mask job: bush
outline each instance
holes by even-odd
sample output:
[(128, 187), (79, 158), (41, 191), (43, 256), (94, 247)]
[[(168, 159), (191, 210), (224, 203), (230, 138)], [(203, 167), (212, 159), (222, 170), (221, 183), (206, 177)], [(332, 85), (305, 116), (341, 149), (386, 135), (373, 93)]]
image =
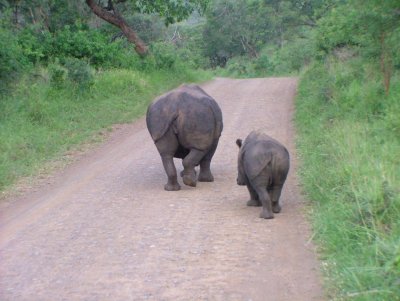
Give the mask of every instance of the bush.
[(70, 57), (80, 59), (85, 59), (95, 66), (107, 65), (112, 62), (114, 55), (119, 52), (115, 44), (107, 42), (107, 38), (96, 31), (88, 31), (80, 29), (76, 30), (71, 30), (70, 26), (65, 26), (62, 30), (58, 31), (54, 36), (48, 46), (47, 53), (47, 58), (54, 57)]
[(136, 67), (140, 65), (140, 58), (133, 49), (132, 44), (127, 43), (123, 40), (118, 39), (111, 43), (108, 36), (97, 30), (90, 30), (79, 24), (72, 27), (67, 25), (53, 34), (46, 31), (40, 31), (35, 26), (27, 27), (18, 34), (18, 42), (22, 50), (22, 55), (28, 59), (31, 63), (48, 63), (57, 59), (62, 60), (66, 58), (73, 58), (85, 61), (96, 67), (108, 68), (111, 67)]
[(57, 88), (61, 88), (68, 84), (72, 84), (74, 88), (81, 90), (89, 88), (94, 82), (94, 76), (93, 71), (89, 64), (85, 61), (74, 58), (65, 58), (61, 60), (62, 61), (57, 60), (53, 63), (49, 65), (49, 69), (50, 81), (53, 87)]
[(82, 60), (74, 58), (68, 58), (64, 60), (64, 65), (68, 72), (67, 76), (69, 80), (81, 89), (87, 88), (94, 84), (94, 80), (93, 71), (88, 63)]
[[(204, 51), (206, 43), (203, 37), (203, 31), (204, 25), (200, 23), (189, 24), (190, 23), (185, 25), (180, 25), (176, 28), (169, 27), (168, 35), (172, 37), (175, 36), (174, 43), (178, 53), (178, 56), (188, 64), (196, 68), (206, 68), (210, 67), (210, 62), (209, 58), (204, 55)], [(177, 36), (177, 32), (179, 32), (179, 36)]]
[(57, 60), (57, 62), (50, 64), (48, 68), (49, 70), (50, 82), (53, 87), (57, 88), (61, 88), (65, 83), (67, 78), (67, 74), (68, 72), (66, 68), (60, 65)]
[(293, 72), (299, 72), (303, 67), (308, 65), (315, 57), (315, 49), (313, 44), (310, 40), (306, 39), (298, 39), (286, 44), (280, 49), (275, 49), (271, 58), (271, 64), (272, 64), (274, 73), (279, 74), (287, 74)]
[(21, 32), (18, 33), (18, 42), (22, 49), (24, 56), (32, 63), (38, 63), (46, 59), (49, 54), (47, 53), (52, 39), (52, 35), (47, 31), (43, 31), (35, 26), (25, 27)]
[(263, 74), (267, 74), (273, 70), (274, 68), (273, 63), (272, 65), (271, 59), (269, 54), (266, 50), (262, 50), (258, 58), (253, 62), (254, 68), (257, 72)]
[(218, 69), (221, 75), (225, 75), (243, 77), (255, 77), (275, 75), (285, 75), (300, 72), (303, 67), (308, 65), (315, 57), (315, 48), (313, 43), (305, 39), (297, 39), (279, 48), (275, 46), (271, 47), (266, 47), (261, 50), (258, 57), (254, 59), (252, 59), (247, 56), (237, 56), (232, 58), (227, 61), (226, 66), (224, 70)]
[(317, 48), (325, 53), (329, 53), (336, 48), (351, 45), (358, 45), (357, 37), (355, 34), (355, 26), (354, 21), (358, 19), (357, 11), (347, 5), (343, 5), (333, 9), (330, 13), (319, 21), (318, 27), (315, 38)]
[(179, 61), (183, 62), (190, 67), (194, 69), (204, 68), (208, 66), (208, 62), (207, 58), (203, 57), (198, 53), (193, 52), (191, 49), (182, 47), (184, 48), (177, 48), (176, 50), (176, 54), (179, 59)]
[(226, 68), (227, 72), (233, 76), (244, 77), (242, 76), (250, 75), (252, 72), (250, 70), (251, 67), (249, 63), (250, 63), (248, 58), (244, 56), (238, 56), (240, 57), (235, 57), (231, 59), (227, 62)]
[(0, 53), (0, 93), (7, 90), (8, 86), (12, 81), (16, 79), (19, 74), (30, 65), (27, 59), (24, 55), (22, 50), (15, 36), (11, 32), (0, 27), (0, 38), (1, 42)]
[(170, 43), (164, 42), (153, 43), (150, 47), (150, 55), (145, 59), (144, 64), (145, 69), (171, 69), (175, 63), (178, 59), (174, 45)]

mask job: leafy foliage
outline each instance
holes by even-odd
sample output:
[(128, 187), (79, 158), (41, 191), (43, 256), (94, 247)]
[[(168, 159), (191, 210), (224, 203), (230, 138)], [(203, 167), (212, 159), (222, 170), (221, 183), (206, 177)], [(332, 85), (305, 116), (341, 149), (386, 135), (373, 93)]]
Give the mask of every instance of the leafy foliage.
[[(304, 185), (313, 203), (314, 227), (331, 285), (332, 298), (348, 300), (398, 300), (400, 275), (399, 222), (399, 181), (400, 93), (400, 9), (398, 0), (192, 0), (141, 0), (95, 1), (101, 8), (111, 13), (120, 13), (150, 47), (151, 55), (140, 58), (118, 29), (94, 17), (84, 1), (27, 0), (23, 1), (0, 0), (0, 124), (0, 188), (5, 187), (19, 177), (39, 168), (45, 158), (51, 158), (113, 123), (127, 121), (143, 111), (147, 100), (182, 81), (199, 80), (199, 71), (189, 72), (190, 68), (214, 67), (219, 74), (238, 77), (301, 74), (296, 120), (299, 130), (298, 145), (303, 163), (301, 173)], [(174, 23), (189, 18), (188, 22)]]
[(131, 27), (135, 29), (143, 41), (147, 43), (153, 43), (151, 42), (162, 40), (164, 37), (166, 29), (165, 25), (159, 17), (155, 15), (148, 15), (136, 13), (135, 14), (127, 18), (127, 21)]
[(136, 11), (147, 14), (158, 14), (165, 19), (165, 24), (167, 25), (184, 20), (185, 19), (190, 16), (191, 13), (196, 10), (201, 12), (205, 10), (210, 0), (192, 0), (188, 1), (182, 0), (158, 0), (154, 1), (144, 0), (140, 0), (138, 1), (131, 1), (132, 8)]
[[(67, 25), (54, 34), (46, 32), (40, 33), (36, 33), (34, 28), (27, 28), (20, 33), (18, 37), (19, 43), (23, 50), (23, 55), (33, 63), (41, 62), (46, 63), (51, 61), (56, 58), (61, 59), (71, 57), (88, 61), (94, 66), (101, 67), (125, 65), (125, 53), (129, 52), (120, 41), (109, 43), (109, 40), (100, 31), (86, 30), (79, 25), (72, 27)], [(136, 55), (130, 53), (133, 57)]]
[(212, 66), (224, 66), (229, 58), (236, 56), (246, 54), (250, 56), (256, 57), (262, 38), (265, 33), (263, 29), (266, 25), (255, 22), (255, 16), (261, 16), (261, 14), (254, 14), (260, 7), (259, 3), (253, 2), (251, 6), (247, 1), (219, 0), (221, 1), (215, 1), (207, 14), (207, 23), (205, 27), (203, 36), (207, 42), (204, 54), (210, 58)]
[(74, 58), (67, 58), (64, 62), (64, 66), (68, 71), (67, 75), (69, 80), (76, 85), (81, 89), (88, 88), (94, 84), (94, 78), (93, 71), (89, 64), (82, 60)]
[(59, 88), (63, 87), (64, 83), (66, 82), (68, 70), (67, 69), (56, 62), (50, 65), (49, 68), (50, 81), (53, 86), (57, 88)]
[(257, 59), (262, 48), (276, 48), (277, 52), (287, 44), (295, 40), (303, 39), (309, 35), (310, 28), (316, 27), (319, 19), (326, 14), (333, 2), (338, 2), (333, 0), (325, 0), (321, 1), (309, 0), (305, 1), (285, 0), (270, 0), (266, 1), (256, 0), (239, 1), (229, 0), (218, 0), (212, 2), (207, 14), (207, 22), (204, 31), (204, 38), (206, 42), (205, 55), (210, 58), (212, 66), (224, 66), (229, 59), (235, 56), (247, 55), (251, 59)]
[(154, 43), (152, 46), (152, 58), (154, 63), (154, 67), (158, 69), (169, 69), (173, 67), (177, 59), (175, 52), (174, 46), (168, 43), (165, 43), (162, 42), (158, 43)]
[(28, 25), (34, 25), (39, 26), (50, 32), (55, 32), (67, 25), (72, 26), (77, 22), (86, 23), (90, 14), (89, 9), (80, 1), (67, 1), (45, 0), (26, 0), (22, 1), (4, 0), (4, 7), (0, 7), (1, 10), (6, 11), (7, 9), (11, 11), (10, 20), (16, 27), (20, 26), (24, 27)]
[(10, 83), (14, 80), (29, 66), (29, 62), (23, 54), (23, 51), (18, 43), (17, 39), (15, 37), (11, 32), (0, 27), (0, 40), (2, 41), (2, 45), (0, 48), (0, 93), (4, 92), (7, 88)]

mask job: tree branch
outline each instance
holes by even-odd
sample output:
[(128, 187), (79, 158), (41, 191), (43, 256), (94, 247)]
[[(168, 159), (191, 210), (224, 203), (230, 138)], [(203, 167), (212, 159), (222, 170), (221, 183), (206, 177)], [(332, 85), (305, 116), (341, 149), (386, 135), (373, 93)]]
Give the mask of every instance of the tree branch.
[(137, 35), (135, 31), (131, 28), (129, 26), (122, 16), (119, 14), (113, 5), (112, 0), (109, 0), (108, 6), (112, 8), (113, 13), (110, 12), (97, 5), (94, 0), (86, 0), (87, 4), (93, 12), (95, 14), (102, 19), (120, 28), (123, 33), (128, 40), (135, 45), (135, 50), (139, 55), (143, 56), (148, 53), (148, 48), (145, 44)]

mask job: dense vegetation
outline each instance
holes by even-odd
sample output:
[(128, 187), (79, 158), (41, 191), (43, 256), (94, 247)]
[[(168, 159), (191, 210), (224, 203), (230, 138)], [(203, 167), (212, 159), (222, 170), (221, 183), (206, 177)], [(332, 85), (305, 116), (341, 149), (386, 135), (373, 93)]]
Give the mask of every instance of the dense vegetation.
[(222, 74), (245, 77), (254, 76), (300, 74), (300, 82), (296, 106), (297, 143), (301, 160), (300, 178), (305, 192), (312, 202), (310, 212), (327, 282), (326, 286), (329, 297), (335, 300), (400, 300), (400, 156), (400, 6), (399, 1), (349, 0), (340, 1), (217, 1), (206, 26), (214, 26), (221, 29), (210, 34), (216, 43), (206, 46), (215, 53), (225, 55), (224, 59), (213, 59), (220, 65)]
[[(0, 149), (0, 190), (4, 190), (18, 178), (35, 172), (48, 160), (56, 157), (115, 123), (127, 122), (142, 114), (149, 100), (162, 91), (186, 81), (199, 81), (210, 77), (210, 70), (219, 75), (245, 77), (294, 74), (300, 76), (296, 117), (298, 133), (297, 142), (301, 161), (300, 178), (311, 202), (310, 214), (325, 273), (327, 293), (333, 300), (400, 300), (400, 72), (400, 5), (397, 0), (299, 0), (121, 1), (56, 1), (46, 0), (12, 1), (0, 0)], [(119, 16), (140, 38), (148, 52), (139, 54), (129, 37), (129, 32), (96, 17), (86, 3), (99, 3), (104, 11)], [(174, 23), (187, 17), (186, 22)]]
[(320, 19), (313, 41), (317, 52), (314, 60), (305, 70), (301, 77), (297, 106), (298, 145), (302, 160), (301, 179), (309, 197), (313, 201), (312, 216), (316, 238), (319, 244), (326, 274), (330, 279), (328, 291), (333, 299), (354, 300), (400, 300), (400, 193), (399, 189), (400, 177), (400, 81), (399, 73), (400, 63), (400, 16), (399, 5), (394, 1), (345, 1), (335, 6), (325, 17)]
[(96, 139), (98, 133), (116, 123), (129, 122), (135, 117), (142, 115), (148, 104), (155, 96), (184, 82), (201, 81), (210, 78), (210, 74), (197, 70), (197, 58), (186, 51), (176, 50), (174, 44), (168, 42), (170, 33), (160, 16), (134, 14), (129, 17), (132, 24), (138, 28), (141, 33), (143, 41), (150, 44), (151, 53), (144, 58), (137, 53), (132, 45), (120, 36), (118, 30), (94, 16), (87, 6), (77, 1), (60, 2), (56, 1), (26, 1), (22, 2), (4, 1), (0, 3), (2, 19), (0, 34), (2, 44), (0, 54), (0, 190), (4, 190), (22, 176), (34, 174), (44, 166), (51, 159), (55, 159), (88, 139)]
[(386, 97), (382, 84), (381, 75), (376, 72), (376, 66), (367, 64), (358, 58), (351, 58), (344, 60), (334, 56), (322, 62), (315, 62), (303, 75), (299, 90), (296, 121), (298, 130), (298, 146), (302, 162), (300, 177), (309, 198), (313, 200), (312, 217), (316, 239), (320, 245), (321, 255), (324, 262), (323, 266), (327, 276), (334, 280), (329, 287), (332, 297), (347, 300), (399, 300), (400, 292), (399, 280), (400, 272), (400, 199), (398, 186), (400, 179), (399, 165), (400, 141), (399, 112), (400, 79), (398, 75), (394, 76), (390, 94)]

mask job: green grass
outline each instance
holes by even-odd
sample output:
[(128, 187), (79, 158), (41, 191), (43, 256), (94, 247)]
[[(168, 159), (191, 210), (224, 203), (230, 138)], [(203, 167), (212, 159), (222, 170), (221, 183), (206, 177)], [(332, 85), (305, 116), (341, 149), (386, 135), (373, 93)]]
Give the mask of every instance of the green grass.
[(179, 67), (168, 70), (157, 70), (144, 72), (129, 70), (113, 70), (98, 72), (95, 76), (93, 86), (87, 90), (82, 90), (70, 83), (66, 83), (62, 88), (54, 88), (46, 78), (46, 72), (41, 80), (24, 79), (19, 82), (12, 95), (0, 98), (0, 191), (4, 191), (21, 178), (37, 174), (49, 161), (60, 159), (67, 150), (76, 148), (89, 140), (99, 138), (99, 134), (105, 129), (110, 129), (113, 124), (130, 122), (136, 118), (143, 115), (149, 102), (158, 95), (184, 82), (203, 81), (210, 78), (210, 74), (205, 72), (190, 70), (183, 67)]
[(400, 148), (400, 78), (398, 74), (394, 76), (390, 96), (384, 96), (379, 73), (374, 70), (380, 70), (356, 59), (343, 63), (332, 59), (323, 64), (317, 62), (302, 76), (296, 103), (296, 123), (298, 130), (297, 143), (302, 163), (300, 171), (300, 176), (304, 190), (312, 201), (311, 217), (325, 273), (327, 291), (331, 300), (400, 300)]

